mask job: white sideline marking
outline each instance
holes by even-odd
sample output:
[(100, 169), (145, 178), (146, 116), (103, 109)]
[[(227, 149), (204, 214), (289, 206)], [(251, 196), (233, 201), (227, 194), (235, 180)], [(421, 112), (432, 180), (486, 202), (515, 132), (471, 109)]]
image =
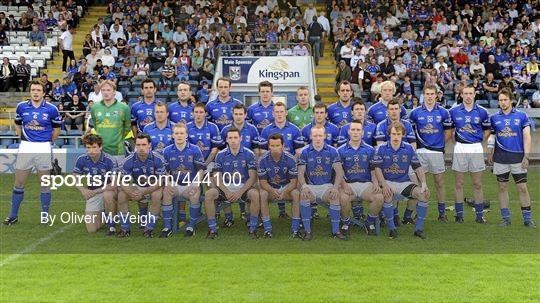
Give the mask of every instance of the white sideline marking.
[(44, 243), (50, 240), (56, 236), (57, 235), (64, 232), (70, 228), (71, 228), (76, 225), (74, 224), (68, 224), (70, 225), (66, 225), (59, 229), (41, 238), (35, 242), (19, 252), (14, 254), (11, 254), (0, 263), (0, 268), (11, 263), (22, 256), (22, 255), (30, 253), (34, 251), (39, 245)]

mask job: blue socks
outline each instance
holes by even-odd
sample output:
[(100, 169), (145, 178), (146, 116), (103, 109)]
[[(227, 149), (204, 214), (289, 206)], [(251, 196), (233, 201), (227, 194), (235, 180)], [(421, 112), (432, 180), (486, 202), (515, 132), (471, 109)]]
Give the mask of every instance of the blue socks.
[(312, 214), (311, 213), (311, 206), (310, 202), (306, 201), (302, 202), (301, 201), (300, 210), (301, 215), (303, 226), (304, 224), (304, 229), (307, 233), (311, 233), (311, 218)]
[(45, 192), (41, 192), (40, 196), (41, 206), (41, 212), (43, 212), (48, 213), (51, 202), (51, 192), (49, 191)]
[(200, 215), (200, 204), (190, 204), (189, 212), (190, 216), (189, 227), (194, 228)]
[(293, 233), (298, 232), (301, 219), (299, 218), (292, 217), (294, 218), (292, 218), (291, 229)]
[(147, 217), (146, 228), (146, 229), (153, 230), (157, 222), (157, 215), (152, 213), (153, 212), (149, 212)]
[(438, 210), (439, 216), (444, 216), (445, 214), (445, 202), (439, 202), (438, 205)]
[(367, 219), (368, 226), (369, 225), (373, 225), (376, 223), (376, 219), (379, 217), (376, 215), (374, 216), (370, 214), (368, 214)]
[(233, 219), (233, 215), (232, 210), (231, 212), (225, 213), (225, 218), (228, 220), (232, 221)]
[(110, 228), (116, 228), (116, 225), (114, 219), (115, 219), (115, 215), (111, 212), (107, 213), (105, 211), (105, 215), (107, 216), (108, 223), (107, 221), (107, 226)]
[(484, 205), (483, 201), (479, 203), (477, 203), (476, 200), (474, 205), (476, 216), (476, 220), (481, 220), (483, 217), (483, 209)]
[(173, 205), (171, 204), (169, 205), (162, 205), (162, 209), (163, 219), (164, 228), (169, 229), (169, 230), (172, 229), (172, 223)]
[(11, 210), (9, 216), (10, 218), (14, 218), (18, 217), (18, 215), (19, 209), (24, 197), (24, 188), (13, 187), (12, 195)]
[(130, 231), (130, 224), (129, 217), (130, 213), (128, 212), (120, 212), (120, 222), (122, 230), (129, 231)]
[(415, 230), (423, 230), (424, 228), (424, 224), (427, 213), (428, 203), (419, 201), (416, 206), (417, 215), (416, 226)]
[(285, 206), (285, 202), (278, 202), (278, 204), (279, 214), (283, 214), (286, 213)]
[(500, 210), (502, 218), (505, 221), (510, 221), (510, 212), (508, 208), (501, 208)]
[(318, 210), (318, 204), (316, 202), (312, 202), (314, 203), (311, 203), (311, 211), (312, 217), (316, 216), (314, 215), (317, 214)]
[[(146, 217), (148, 213), (148, 208), (146, 207), (139, 207), (139, 217)], [(141, 220), (139, 220), (142, 222), (145, 222)], [(148, 222), (147, 220), (146, 222)]]
[(389, 230), (394, 230), (396, 229), (393, 218), (394, 211), (394, 207), (392, 202), (386, 203), (386, 201), (383, 205), (383, 212), (385, 217), (387, 218), (386, 223), (388, 227)]
[(206, 220), (208, 221), (208, 223), (209, 229), (213, 232), (217, 232), (217, 223), (215, 217), (211, 219)]
[(529, 206), (527, 207), (521, 207), (522, 213), (523, 218), (524, 222), (530, 222), (532, 221), (531, 216), (531, 207)]
[(249, 220), (249, 232), (252, 232), (256, 230), (258, 223), (258, 216), (256, 216), (250, 215)]
[(456, 216), (459, 218), (463, 218), (464, 214), (464, 207), (463, 202), (456, 202), (455, 205)]
[(266, 232), (270, 232), (272, 231), (272, 227), (271, 222), (269, 217), (262, 217), (262, 220), (265, 233)]
[(329, 213), (331, 221), (332, 234), (336, 234), (339, 233), (339, 229), (340, 217), (341, 206), (339, 205), (331, 204), (329, 207)]

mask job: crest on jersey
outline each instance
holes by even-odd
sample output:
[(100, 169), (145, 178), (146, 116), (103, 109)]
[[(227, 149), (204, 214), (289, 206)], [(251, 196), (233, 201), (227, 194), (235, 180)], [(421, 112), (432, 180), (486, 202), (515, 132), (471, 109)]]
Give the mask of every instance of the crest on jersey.
[(241, 70), (240, 66), (230, 66), (229, 69), (229, 76), (231, 80), (235, 81), (240, 80), (241, 76)]

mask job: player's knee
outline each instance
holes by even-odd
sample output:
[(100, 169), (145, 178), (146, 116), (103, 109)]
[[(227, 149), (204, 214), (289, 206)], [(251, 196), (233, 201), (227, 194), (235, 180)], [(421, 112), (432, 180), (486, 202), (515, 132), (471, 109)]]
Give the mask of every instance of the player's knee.
[(521, 195), (526, 194), (528, 193), (528, 189), (527, 188), (526, 183), (520, 183), (516, 184), (516, 185), (518, 193), (519, 194)]
[(482, 182), (480, 181), (473, 181), (473, 189), (476, 191), (482, 190)]
[(260, 190), (259, 188), (259, 192), (261, 200), (265, 200), (265, 202), (268, 198), (268, 192), (265, 190), (261, 188)]
[(248, 199), (252, 202), (259, 202), (259, 194), (258, 190), (254, 189), (250, 189), (247, 194)]

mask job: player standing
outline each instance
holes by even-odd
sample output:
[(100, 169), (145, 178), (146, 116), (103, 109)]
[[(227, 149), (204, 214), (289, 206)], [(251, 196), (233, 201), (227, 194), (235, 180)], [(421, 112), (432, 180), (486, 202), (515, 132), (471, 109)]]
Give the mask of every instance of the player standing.
[(174, 125), (168, 118), (168, 109), (166, 104), (159, 101), (155, 104), (154, 111), (155, 121), (145, 126), (142, 132), (149, 135), (151, 139), (152, 150), (163, 154), (163, 149), (173, 143), (172, 134)]
[[(39, 81), (32, 81), (30, 85), (30, 100), (21, 102), (17, 105), (15, 115), (15, 129), (17, 134), (21, 139), (17, 155), (17, 160), (15, 166), (15, 181), (12, 194), (11, 207), (10, 213), (3, 223), (6, 225), (11, 225), (18, 222), (18, 218), (19, 208), (24, 198), (24, 188), (28, 178), (33, 168), (35, 168), (40, 180), (45, 176), (49, 175), (52, 168), (52, 145), (59, 135), (62, 124), (62, 119), (55, 105), (49, 103), (44, 100), (45, 88)], [(50, 188), (41, 185), (41, 191), (40, 196), (42, 217), (49, 212), (49, 208), (51, 203), (51, 195)]]
[(206, 109), (208, 113), (210, 120), (217, 125), (220, 130), (227, 125), (231, 124), (233, 121), (233, 109), (235, 105), (242, 102), (230, 96), (231, 84), (231, 80), (227, 78), (222, 77), (217, 80), (216, 84), (218, 92), (218, 95), (216, 99), (211, 101), (206, 104)]
[(531, 199), (527, 187), (527, 170), (529, 163), (529, 156), (531, 149), (531, 130), (529, 118), (526, 113), (517, 110), (512, 106), (515, 99), (514, 94), (509, 89), (503, 88), (498, 95), (500, 111), (490, 117), (490, 122), (492, 134), (488, 142), (488, 162), (493, 163), (493, 172), (497, 177), (499, 188), (499, 200), (501, 204), (501, 211), (502, 221), (501, 226), (509, 226), (511, 223), (510, 218), (508, 184), (510, 174), (512, 174), (518, 192), (524, 224), (527, 227), (537, 227), (531, 218)]
[[(205, 195), (205, 207), (209, 229), (207, 236), (208, 239), (213, 239), (218, 236), (216, 217), (215, 219), (216, 207), (216, 202), (222, 202), (227, 201), (231, 203), (249, 200), (250, 206), (249, 235), (253, 239), (259, 238), (256, 234), (256, 230), (258, 222), (259, 207), (259, 191), (255, 188), (257, 180), (257, 164), (253, 152), (241, 145), (241, 135), (238, 129), (232, 128), (228, 130), (226, 140), (228, 146), (223, 150), (218, 153), (213, 170), (214, 187), (210, 188)], [(232, 211), (225, 213), (225, 221), (222, 226), (226, 228), (231, 227), (234, 223)]]
[(190, 123), (193, 119), (193, 110), (194, 104), (192, 101), (192, 92), (189, 83), (183, 81), (178, 84), (177, 89), (178, 102), (170, 103), (168, 108), (169, 114), (169, 118), (174, 124), (181, 122), (185, 124)]
[(350, 82), (345, 80), (346, 81), (341, 81), (338, 87), (338, 92), (339, 100), (328, 107), (328, 117), (331, 122), (340, 128), (351, 121), (352, 117), (351, 112), (352, 94), (353, 96), (352, 85)]
[(437, 104), (436, 97), (437, 88), (433, 85), (429, 84), (423, 88), (424, 103), (420, 106), (412, 110), (409, 115), (409, 120), (413, 126), (416, 134), (417, 142), (418, 147), (416, 151), (419, 159), (425, 171), (433, 174), (438, 202), (438, 220), (441, 222), (449, 222), (445, 213), (445, 190), (444, 181), (445, 163), (444, 156), (445, 142), (451, 137), (451, 133), (450, 129), (451, 125), (449, 113), (446, 109)]
[(336, 125), (328, 121), (327, 122), (328, 113), (328, 109), (326, 104), (322, 103), (317, 103), (313, 108), (314, 116), (312, 122), (305, 126), (302, 130), (302, 136), (307, 145), (310, 143), (310, 137), (311, 129), (315, 126), (320, 126), (324, 128), (326, 133), (325, 143), (331, 146), (336, 147), (338, 143), (339, 129)]
[(483, 216), (484, 197), (482, 186), (482, 174), (485, 169), (484, 152), (482, 142), (488, 138), (490, 133), (490, 123), (488, 113), (486, 109), (475, 102), (475, 88), (471, 86), (467, 86), (462, 90), (463, 103), (450, 109), (451, 126), (454, 130), (455, 143), (452, 164), (452, 168), (455, 173), (455, 196), (456, 222), (461, 223), (464, 221), (464, 210), (463, 203), (464, 199), (463, 186), (465, 173), (469, 172), (471, 176), (475, 202), (476, 222), (481, 224), (488, 223)]
[(292, 123), (301, 129), (306, 125), (312, 122), (313, 118), (313, 109), (310, 104), (310, 97), (309, 90), (306, 86), (302, 86), (297, 89), (296, 101), (297, 99), (297, 104), (288, 110), (288, 115), (287, 117), (288, 121)]
[[(364, 102), (359, 98), (355, 98), (351, 106), (352, 111), (352, 115), (353, 121), (356, 120), (360, 121), (362, 124), (363, 135), (362, 142), (363, 142), (371, 146), (377, 146), (374, 138), (376, 131), (376, 124), (373, 123), (365, 119), (366, 109)], [(340, 132), (338, 138), (338, 144), (341, 145), (349, 141), (349, 132), (350, 122), (340, 128)]]
[(221, 146), (222, 139), (218, 128), (214, 123), (206, 121), (206, 111), (205, 104), (201, 103), (194, 104), (193, 113), (194, 120), (186, 125), (188, 129), (188, 141), (192, 144), (198, 146), (202, 153), (205, 160), (205, 166), (211, 169), (211, 165), (218, 151), (218, 147)]
[[(394, 207), (392, 201), (394, 194), (401, 195), (412, 200), (419, 200), (416, 204), (417, 217), (414, 235), (422, 239), (426, 238), (424, 231), (424, 223), (427, 213), (429, 195), (424, 172), (418, 159), (415, 151), (412, 145), (405, 143), (402, 139), (405, 134), (405, 128), (402, 122), (397, 121), (392, 123), (388, 130), (390, 136), (390, 140), (377, 148), (375, 158), (376, 173), (383, 190), (384, 199), (383, 210), (386, 218), (392, 218), (394, 214)], [(393, 239), (397, 237), (397, 230), (393, 220), (387, 220), (387, 225), (389, 229), (389, 238)], [(421, 187), (411, 182), (408, 171), (411, 165), (418, 177)]]
[(101, 186), (95, 186), (91, 184), (87, 186), (76, 186), (86, 200), (85, 214), (87, 218), (92, 218), (86, 222), (86, 228), (89, 233), (95, 233), (102, 225), (102, 212), (105, 211), (109, 218), (108, 225), (109, 228), (107, 236), (112, 236), (116, 234), (116, 230), (115, 223), (112, 219), (116, 211), (116, 189), (111, 183), (111, 178), (106, 176), (116, 172), (118, 168), (116, 161), (114, 158), (102, 151), (102, 139), (99, 135), (91, 134), (86, 134), (83, 138), (83, 145), (86, 149), (86, 153), (78, 157), (73, 172), (74, 175), (79, 175), (94, 176), (93, 181), (98, 175), (101, 182), (109, 181)]
[(340, 233), (340, 213), (341, 209), (340, 200), (340, 186), (343, 181), (343, 170), (338, 152), (335, 148), (324, 143), (326, 135), (324, 127), (316, 126), (311, 129), (311, 139), (312, 143), (303, 149), (298, 161), (298, 179), (301, 192), (301, 197), (300, 212), (305, 232), (303, 239), (308, 241), (312, 239), (311, 222), (312, 214), (311, 207), (311, 203), (321, 199), (330, 204), (329, 211), (331, 222), (332, 237), (338, 239), (347, 240), (347, 236)]
[(142, 131), (146, 125), (152, 123), (154, 120), (154, 109), (157, 102), (155, 95), (157, 89), (156, 84), (152, 79), (148, 78), (141, 83), (141, 88), (143, 96), (141, 100), (135, 103), (131, 108), (131, 122), (133, 135), (136, 139), (138, 133), (142, 132)]
[(342, 208), (341, 214), (343, 223), (342, 230), (343, 235), (348, 233), (350, 223), (349, 214), (351, 210), (351, 202), (355, 199), (361, 199), (370, 203), (370, 206), (367, 219), (365, 226), (367, 235), (376, 235), (375, 228), (375, 223), (383, 203), (383, 197), (378, 180), (375, 175), (374, 157), (375, 149), (371, 146), (363, 142), (363, 122), (359, 120), (353, 120), (349, 126), (349, 134), (350, 140), (339, 148), (338, 151), (343, 166), (344, 174), (344, 178), (341, 186), (343, 190), (340, 196)]
[(259, 160), (258, 173), (260, 188), (260, 207), (264, 230), (264, 237), (272, 237), (272, 226), (271, 226), (268, 202), (274, 200), (282, 201), (287, 200), (292, 201), (292, 221), (291, 228), (293, 238), (301, 238), (298, 232), (300, 225), (300, 194), (297, 188), (297, 176), (298, 176), (296, 159), (289, 153), (284, 151), (283, 140), (283, 136), (278, 133), (270, 135), (268, 145), (269, 151), (264, 154)]
[[(367, 114), (368, 118), (373, 122), (377, 124), (386, 119), (388, 115), (387, 111), (388, 103), (392, 100), (396, 90), (395, 84), (391, 81), (384, 81), (381, 85), (381, 96), (378, 102), (369, 107)], [(400, 117), (403, 118), (406, 116), (406, 111), (405, 106), (401, 105)]]
[(193, 236), (196, 223), (200, 216), (200, 185), (203, 179), (203, 173), (205, 169), (204, 159), (200, 150), (196, 145), (191, 144), (187, 141), (188, 135), (187, 128), (183, 122), (175, 125), (173, 129), (174, 144), (166, 147), (163, 154), (166, 164), (166, 168), (168, 172), (174, 179), (174, 184), (167, 184), (163, 192), (163, 201), (162, 205), (164, 226), (161, 236), (166, 237), (170, 236), (172, 228), (172, 199), (177, 196), (182, 196), (190, 201), (190, 221), (185, 230), (185, 237)]
[(272, 100), (273, 94), (273, 84), (268, 81), (264, 81), (259, 83), (258, 88), (260, 101), (256, 103), (251, 105), (247, 110), (247, 117), (251, 123), (255, 126), (260, 134), (264, 128), (273, 122), (274, 118), (272, 114), (274, 104)]

